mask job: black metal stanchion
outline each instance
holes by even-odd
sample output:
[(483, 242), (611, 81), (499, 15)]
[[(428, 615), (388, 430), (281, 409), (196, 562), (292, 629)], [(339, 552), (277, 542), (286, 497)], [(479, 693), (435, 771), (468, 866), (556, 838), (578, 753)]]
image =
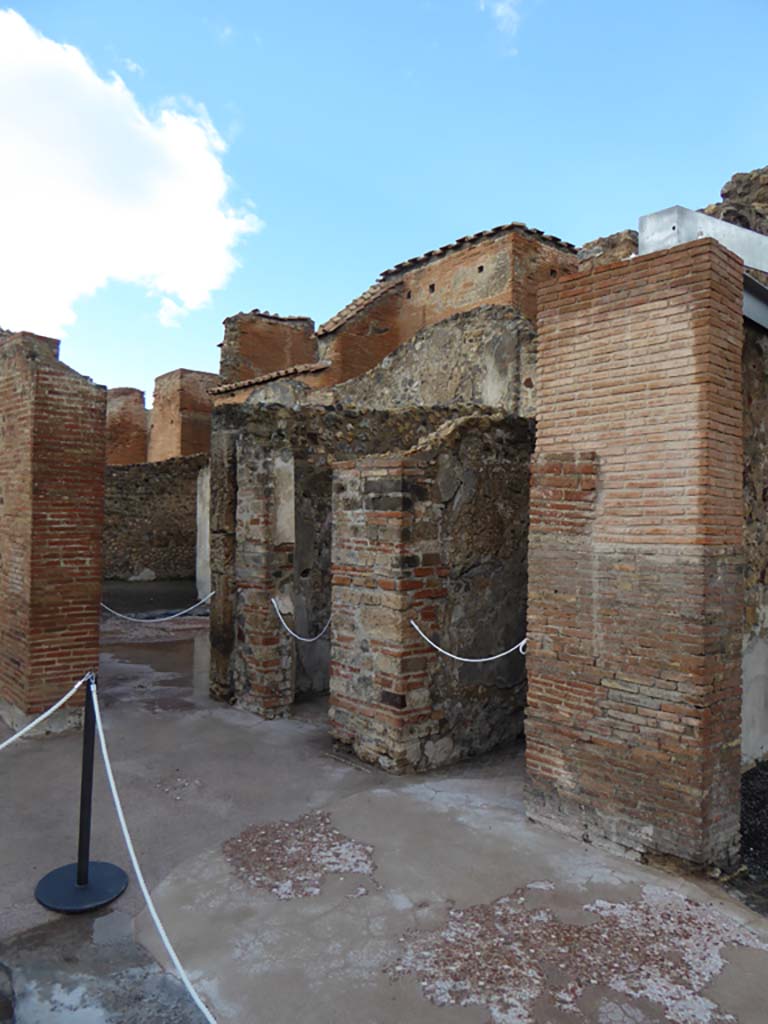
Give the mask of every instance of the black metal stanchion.
[(78, 849), (78, 861), (53, 870), (40, 880), (35, 890), (35, 898), (46, 908), (63, 913), (80, 913), (95, 910), (111, 902), (123, 893), (128, 883), (127, 874), (120, 868), (112, 863), (89, 860), (90, 844), (95, 743), (95, 720), (93, 688), (96, 678), (92, 676), (86, 684), (85, 716), (84, 721)]

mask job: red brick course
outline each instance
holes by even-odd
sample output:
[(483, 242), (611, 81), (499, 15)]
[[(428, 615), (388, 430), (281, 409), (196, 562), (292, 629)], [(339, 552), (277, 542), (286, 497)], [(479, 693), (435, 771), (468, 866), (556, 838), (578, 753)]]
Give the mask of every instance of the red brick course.
[(11, 337), (0, 345), (0, 617), (0, 695), (8, 713), (9, 705), (24, 715), (36, 714), (55, 701), (86, 671), (98, 667), (99, 607), (102, 574), (101, 547), (103, 524), (106, 392), (58, 361), (55, 342), (26, 335)]
[(145, 407), (144, 392), (133, 388), (114, 388), (107, 391), (107, 464), (111, 466), (140, 464), (147, 461), (149, 426), (149, 414)]
[(207, 391), (220, 383), (219, 375), (198, 371), (178, 369), (162, 375), (156, 378), (148, 448), (148, 461), (155, 462), (170, 458), (207, 453), (210, 449), (212, 400)]
[(532, 474), (529, 611), (528, 806), (531, 816), (582, 836), (701, 863), (730, 863), (738, 844), (742, 600), (741, 261), (713, 241), (703, 240), (662, 253), (599, 268), (544, 288), (539, 299), (539, 391), (537, 451)]

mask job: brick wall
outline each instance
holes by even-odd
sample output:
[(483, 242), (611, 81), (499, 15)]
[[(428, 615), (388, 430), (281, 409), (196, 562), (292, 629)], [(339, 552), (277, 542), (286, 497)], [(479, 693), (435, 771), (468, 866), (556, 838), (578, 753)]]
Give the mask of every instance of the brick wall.
[(529, 815), (575, 834), (643, 852), (673, 855), (695, 862), (730, 863), (738, 844), (739, 804), (740, 664), (743, 608), (742, 571), (741, 262), (713, 241), (703, 240), (669, 251), (599, 268), (543, 289), (539, 307), (538, 435), (531, 494), (527, 751)]
[(540, 285), (561, 273), (577, 269), (577, 256), (567, 249), (515, 231), (510, 231), (452, 250), (424, 262), (414, 261), (415, 267), (385, 275), (381, 285), (373, 288), (373, 295), (338, 326), (319, 336), (318, 356), (333, 363), (328, 369), (304, 378), (305, 383), (312, 388), (328, 387), (366, 372), (418, 331), (454, 315), (480, 306), (497, 304), (511, 306), (535, 324), (537, 315), (537, 296)]
[(105, 448), (106, 391), (57, 360), (58, 343), (31, 335), (4, 336), (0, 349), (0, 708), (11, 724), (19, 725), (24, 716), (37, 714), (61, 696), (84, 672), (98, 666)]
[(525, 694), (525, 664), (519, 653), (484, 665), (460, 664), (433, 651), (410, 625), (411, 617), (444, 648), (466, 657), (484, 657), (508, 649), (525, 636), (528, 475), (531, 435), (528, 424), (498, 415), (464, 417), (446, 425), (408, 453), (336, 463), (334, 487), (333, 594), (331, 690), (331, 730), (337, 740), (350, 744), (361, 758), (398, 771), (433, 768), (492, 748), (520, 733)]
[(106, 473), (104, 537), (104, 579), (131, 580), (142, 574), (159, 579), (195, 579), (196, 570), (197, 508), (197, 479), (201, 469), (208, 464), (208, 455), (198, 455), (165, 460), (161, 462), (108, 467)]
[(222, 383), (231, 383), (256, 377), (293, 366), (315, 362), (317, 352), (313, 320), (301, 317), (281, 317), (255, 310), (250, 313), (240, 313), (224, 320), (225, 333), (221, 348), (220, 374)]
[(145, 407), (144, 392), (133, 388), (115, 388), (107, 390), (107, 465), (126, 465), (146, 462), (148, 451), (149, 415)]
[(184, 369), (178, 369), (156, 378), (148, 448), (148, 458), (151, 463), (170, 458), (210, 452), (210, 429), (212, 401), (207, 391), (221, 383), (219, 375)]

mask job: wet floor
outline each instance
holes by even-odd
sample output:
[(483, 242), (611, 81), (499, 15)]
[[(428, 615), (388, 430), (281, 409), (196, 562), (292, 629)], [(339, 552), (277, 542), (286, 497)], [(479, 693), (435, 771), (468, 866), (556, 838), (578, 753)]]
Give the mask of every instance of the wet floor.
[(103, 582), (102, 601), (110, 607), (124, 614), (144, 615), (166, 613), (172, 613), (189, 607), (198, 601), (196, 585), (194, 580), (182, 580), (139, 582), (113, 581), (107, 580)]
[(93, 915), (60, 917), (0, 946), (0, 958), (13, 964), (13, 986), (16, 992), (13, 1024), (153, 1024), (199, 1024), (205, 1019), (191, 1003), (182, 985), (173, 975), (163, 971), (142, 946), (134, 941), (131, 915), (113, 907)]
[[(563, 837), (528, 822), (523, 801), (524, 769), (521, 744), (425, 777), (392, 777), (335, 749), (327, 730), (325, 699), (298, 703), (293, 718), (268, 722), (209, 699), (207, 623), (184, 620), (165, 625), (112, 623), (104, 629), (99, 684), (107, 738), (132, 837), (162, 918), (185, 966), (222, 1024), (249, 1022), (333, 1024), (565, 1024), (576, 1022), (651, 1024), (763, 1024), (768, 935), (765, 923), (705, 880), (676, 878)], [(0, 961), (10, 966), (17, 995), (16, 1024), (198, 1024), (201, 1017), (175, 979), (157, 965), (166, 961), (133, 880), (117, 902), (96, 915), (62, 919), (34, 902), (35, 881), (73, 856), (79, 783), (79, 736), (61, 735), (20, 743), (9, 761), (3, 824), (5, 883), (0, 889)], [(126, 855), (100, 771), (96, 774), (93, 856), (127, 867)]]
[(130, 701), (138, 706), (152, 710), (187, 710), (210, 706), (209, 683), (210, 648), (207, 628), (202, 628), (175, 639), (165, 639), (161, 642), (134, 642), (124, 639), (112, 639), (102, 644), (99, 669), (100, 691), (103, 703), (107, 707), (119, 701)]

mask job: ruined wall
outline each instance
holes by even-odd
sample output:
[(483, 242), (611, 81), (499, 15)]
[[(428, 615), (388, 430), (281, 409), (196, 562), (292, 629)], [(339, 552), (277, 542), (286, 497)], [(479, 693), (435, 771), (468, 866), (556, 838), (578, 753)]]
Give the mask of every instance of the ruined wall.
[(638, 232), (634, 230), (625, 230), (606, 236), (600, 237), (584, 244), (578, 251), (579, 269), (587, 272), (597, 266), (605, 265), (637, 255), (638, 251)]
[(746, 322), (742, 363), (743, 373), (744, 493), (745, 519), (745, 599), (742, 725), (742, 765), (747, 767), (768, 754), (768, 337), (760, 327)]
[(561, 281), (542, 292), (539, 325), (537, 446), (531, 490), (527, 751), (529, 816), (574, 834), (640, 851), (674, 855), (696, 863), (730, 863), (738, 847), (743, 537), (741, 370), (742, 335), (742, 264), (713, 240), (703, 240)]
[(112, 388), (107, 391), (107, 465), (123, 465), (147, 462), (149, 429), (149, 415), (145, 407), (144, 391), (132, 388)]
[(420, 331), (390, 354), (377, 366), (362, 376), (338, 386), (334, 391), (334, 398), (348, 407), (385, 409), (431, 406), (475, 405), (500, 408), (527, 417), (535, 412), (535, 375), (536, 337), (532, 324), (510, 306), (491, 305), (458, 314)]
[(0, 713), (15, 728), (28, 716), (39, 713), (64, 694), (85, 672), (98, 666), (105, 447), (106, 392), (58, 361), (58, 342), (28, 334), (4, 335), (0, 341)]
[(305, 379), (309, 387), (330, 387), (366, 372), (418, 331), (456, 314), (483, 305), (511, 306), (532, 322), (536, 320), (538, 290), (542, 283), (577, 268), (577, 259), (573, 248), (547, 236), (525, 230), (496, 229), (398, 266), (382, 275), (380, 282), (330, 321), (318, 329), (318, 357), (333, 364), (326, 370)]
[(210, 428), (212, 401), (208, 391), (220, 383), (219, 375), (183, 369), (177, 369), (156, 378), (148, 450), (148, 460), (154, 463), (165, 459), (210, 452)]
[(525, 637), (528, 476), (532, 434), (529, 424), (497, 415), (467, 417), (449, 423), (408, 453), (371, 457), (336, 464), (334, 490), (332, 670), (331, 675), (331, 727), (334, 738), (352, 745), (360, 757), (395, 770), (427, 770), (487, 750), (521, 732), (525, 690), (524, 658), (518, 654), (482, 665), (460, 664), (433, 651), (409, 624), (412, 618), (445, 649), (466, 657), (484, 657), (508, 649)]
[(750, 172), (734, 174), (721, 190), (721, 201), (705, 208), (702, 212), (756, 232), (768, 235), (768, 166)]
[(108, 467), (106, 474), (104, 541), (104, 577), (108, 579), (129, 580), (139, 577), (146, 579), (194, 579), (196, 574), (197, 508), (197, 477), (209, 459), (205, 454), (153, 463)]
[(249, 313), (240, 313), (224, 320), (224, 337), (221, 347), (220, 375), (222, 383), (231, 383), (257, 377), (299, 364), (313, 363), (317, 355), (313, 320), (303, 317), (281, 317), (256, 310)]
[(216, 591), (211, 610), (211, 694), (268, 715), (281, 714), (290, 708), (297, 693), (327, 688), (329, 651), (327, 639), (300, 653), (278, 624), (269, 599), (275, 596), (292, 627), (301, 635), (315, 635), (327, 621), (331, 607), (330, 516), (330, 461), (334, 457), (409, 447), (456, 412), (446, 409), (364, 413), (328, 407), (296, 409), (252, 403), (222, 406), (215, 410), (211, 464), (211, 558), (212, 586)]

